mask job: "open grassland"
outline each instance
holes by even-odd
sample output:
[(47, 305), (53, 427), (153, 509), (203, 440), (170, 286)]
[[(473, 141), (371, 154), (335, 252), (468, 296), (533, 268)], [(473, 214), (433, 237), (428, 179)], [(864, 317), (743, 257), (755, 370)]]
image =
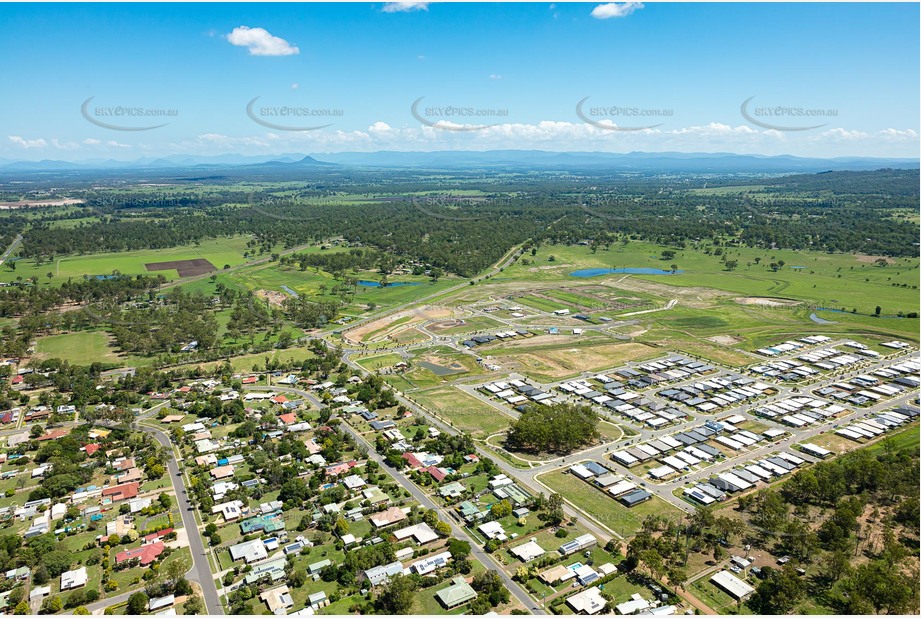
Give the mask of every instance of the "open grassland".
[(474, 438), (484, 438), (490, 435), (506, 430), (510, 424), (512, 419), (488, 404), (459, 390), (452, 387), (443, 387), (416, 393), (413, 396), (419, 403), (439, 416), (449, 421), (454, 427), (470, 433)]
[[(15, 272), (5, 267), (0, 270), (0, 281), (7, 282), (16, 281), (17, 277), (27, 279), (33, 276), (38, 277), (40, 283), (55, 283), (88, 276), (110, 275), (116, 272), (128, 275), (149, 275), (162, 274), (169, 280), (179, 278), (175, 270), (151, 272), (145, 268), (145, 264), (159, 262), (192, 259), (208, 259), (219, 271), (226, 265), (233, 267), (245, 263), (243, 255), (248, 237), (238, 237), (204, 240), (197, 247), (193, 245), (155, 250), (151, 249), (116, 253), (102, 253), (59, 257), (50, 263), (35, 264), (33, 259), (17, 260)], [(46, 277), (50, 271), (52, 278)]]
[[(571, 277), (570, 272), (590, 268), (655, 268), (668, 270), (673, 263), (684, 272), (676, 275), (629, 275), (629, 277), (684, 287), (705, 287), (741, 295), (792, 299), (834, 308), (857, 309), (859, 313), (870, 314), (879, 304), (886, 315), (919, 310), (919, 293), (910, 287), (919, 285), (919, 258), (891, 258), (887, 267), (874, 266), (872, 258), (847, 254), (831, 254), (804, 251), (770, 250), (736, 247), (724, 248), (728, 259), (739, 262), (734, 271), (727, 271), (721, 257), (691, 248), (675, 250), (675, 257), (664, 261), (659, 256), (667, 247), (639, 242), (631, 242), (624, 246), (616, 243), (608, 251), (600, 250), (593, 254), (587, 247), (565, 246), (544, 246), (539, 249), (531, 264), (522, 265), (520, 261), (505, 270), (501, 280), (550, 282), (554, 280), (599, 282), (622, 279), (626, 275), (618, 273), (585, 279)], [(786, 264), (775, 273), (768, 265), (781, 261)], [(892, 284), (908, 284), (908, 288), (896, 287)]]
[(55, 358), (65, 360), (73, 364), (88, 365), (94, 362), (111, 363), (121, 363), (122, 359), (110, 346), (109, 336), (105, 332), (95, 331), (79, 332), (48, 336), (37, 339), (35, 346), (36, 350), (35, 359), (40, 360)]
[(359, 359), (355, 361), (368, 371), (376, 371), (382, 368), (391, 367), (402, 360), (402, 358), (399, 354), (393, 353), (388, 353)]
[[(325, 301), (337, 301), (341, 297), (333, 292), (339, 283), (332, 274), (311, 267), (303, 271), (293, 266), (283, 266), (276, 263), (267, 263), (240, 268), (228, 273), (218, 273), (218, 281), (231, 288), (252, 291), (259, 290), (284, 291), (283, 285), (289, 288), (300, 296), (316, 302)], [(403, 305), (442, 291), (457, 283), (457, 279), (445, 278), (433, 284), (428, 277), (407, 275), (391, 277), (390, 282), (412, 283), (417, 285), (389, 285), (385, 287), (357, 286), (348, 306), (342, 308), (345, 315), (358, 316), (367, 312), (369, 306), (373, 305), (378, 310)], [(380, 274), (372, 271), (348, 273), (353, 279), (379, 282)], [(319, 249), (311, 246), (307, 251)]]
[(594, 309), (605, 308), (605, 303), (598, 298), (589, 296), (568, 290), (556, 289), (548, 289), (539, 291), (543, 295), (548, 296), (569, 304)]

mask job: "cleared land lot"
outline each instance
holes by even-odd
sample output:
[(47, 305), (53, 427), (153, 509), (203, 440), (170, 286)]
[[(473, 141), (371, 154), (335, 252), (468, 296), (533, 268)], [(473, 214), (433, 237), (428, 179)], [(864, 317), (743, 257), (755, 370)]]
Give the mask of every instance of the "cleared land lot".
[(50, 336), (41, 338), (36, 341), (36, 351), (35, 358), (41, 360), (52, 358), (62, 359), (74, 364), (88, 365), (94, 362), (117, 362), (121, 360), (116, 352), (109, 347), (109, 336), (102, 332), (94, 331), (92, 332), (81, 332)]
[(628, 361), (646, 359), (662, 353), (641, 343), (615, 343), (597, 338), (574, 339), (555, 345), (532, 345), (541, 342), (553, 342), (553, 336), (547, 336), (522, 341), (522, 345), (511, 346), (488, 351), (503, 367), (517, 365), (518, 370), (544, 382), (552, 381), (587, 371), (593, 371), (612, 367)]
[(632, 508), (627, 508), (600, 490), (570, 474), (560, 471), (555, 471), (540, 476), (538, 480), (554, 491), (559, 493), (573, 504), (604, 525), (625, 537), (633, 536), (640, 528), (644, 519), (650, 515), (663, 516), (674, 519), (681, 519), (685, 514), (670, 504), (655, 496), (649, 500)]
[(474, 438), (482, 438), (506, 430), (510, 424), (512, 419), (493, 407), (453, 387), (444, 387), (414, 394), (414, 398), (421, 404), (441, 417), (450, 421), (456, 428), (469, 432)]

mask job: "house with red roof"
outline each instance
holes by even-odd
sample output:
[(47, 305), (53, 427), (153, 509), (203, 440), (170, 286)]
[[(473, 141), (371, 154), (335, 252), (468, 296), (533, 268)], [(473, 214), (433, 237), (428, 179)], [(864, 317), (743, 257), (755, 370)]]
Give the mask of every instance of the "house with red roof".
[(297, 416), (293, 413), (284, 413), (286, 414), (281, 414), (277, 416), (278, 420), (285, 424), (285, 425), (289, 425), (293, 424), (297, 422)]
[(258, 382), (259, 378), (256, 376), (247, 376), (241, 380), (241, 383), (245, 385), (254, 384)]
[(0, 423), (6, 424), (14, 422), (13, 421), (13, 416), (12, 412), (6, 412), (1, 415), (0, 416)]
[(350, 467), (349, 463), (344, 463), (339, 463), (328, 466), (324, 469), (327, 476), (337, 476), (344, 473), (349, 471)]
[(93, 443), (91, 443), (84, 446), (83, 449), (89, 457), (91, 456), (101, 449), (100, 445)]
[(102, 490), (102, 496), (111, 498), (113, 502), (134, 498), (139, 494), (139, 483), (133, 482), (106, 488)]
[(439, 468), (435, 466), (431, 466), (423, 470), (429, 473), (437, 482), (441, 482), (448, 476), (448, 472), (443, 468)]
[(23, 384), (24, 380), (23, 376), (21, 375), (17, 375), (12, 378), (11, 383), (13, 385), (19, 385)]
[(165, 547), (162, 542), (158, 541), (136, 548), (120, 552), (115, 556), (116, 564), (120, 564), (137, 558), (140, 562), (140, 566), (146, 566), (154, 562), (163, 552)]
[(270, 401), (277, 404), (282, 404), (287, 402), (288, 400), (282, 393), (271, 398)]
[(66, 428), (57, 428), (59, 429), (54, 429), (37, 438), (37, 441), (41, 441), (54, 440), (65, 436), (69, 434), (70, 430)]
[(424, 467), (424, 464), (418, 459), (414, 453), (410, 452), (404, 452), (401, 457), (409, 463), (410, 468), (414, 470), (419, 469)]
[(156, 542), (172, 533), (174, 529), (172, 527), (149, 534), (143, 537), (142, 545), (147, 545)]

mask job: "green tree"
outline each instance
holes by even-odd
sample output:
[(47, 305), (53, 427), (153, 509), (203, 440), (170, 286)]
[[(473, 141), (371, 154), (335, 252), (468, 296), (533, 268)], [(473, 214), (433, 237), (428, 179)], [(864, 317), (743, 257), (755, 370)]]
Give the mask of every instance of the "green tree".
[(793, 610), (806, 593), (806, 584), (791, 565), (787, 564), (781, 569), (773, 569), (766, 578), (758, 586), (755, 593), (748, 604), (760, 614), (785, 614)]
[(143, 592), (135, 592), (128, 598), (126, 611), (128, 615), (142, 615), (147, 609), (149, 599), (147, 594)]
[(392, 578), (381, 592), (377, 599), (378, 608), (385, 613), (397, 615), (402, 615), (409, 614), (414, 600), (417, 587), (416, 581), (411, 577), (404, 576), (398, 574)]

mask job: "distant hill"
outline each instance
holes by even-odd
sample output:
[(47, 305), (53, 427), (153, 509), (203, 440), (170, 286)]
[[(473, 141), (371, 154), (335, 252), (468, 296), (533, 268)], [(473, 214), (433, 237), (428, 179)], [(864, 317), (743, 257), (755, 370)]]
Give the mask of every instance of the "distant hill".
[(232, 154), (212, 156), (183, 155), (127, 161), (93, 160), (74, 162), (53, 160), (31, 161), (0, 160), (0, 171), (117, 170), (148, 169), (200, 169), (228, 170), (236, 168), (270, 172), (281, 172), (306, 168), (328, 168), (342, 166), (373, 168), (476, 169), (550, 169), (648, 173), (669, 172), (719, 173), (811, 173), (825, 171), (893, 169), (919, 169), (919, 159), (856, 157), (828, 158), (809, 158), (786, 155), (773, 156), (726, 153), (641, 152), (619, 153), (595, 152), (561, 152), (530, 150), (493, 150), (489, 151), (398, 151), (319, 153), (308, 155), (293, 153), (260, 156)]

